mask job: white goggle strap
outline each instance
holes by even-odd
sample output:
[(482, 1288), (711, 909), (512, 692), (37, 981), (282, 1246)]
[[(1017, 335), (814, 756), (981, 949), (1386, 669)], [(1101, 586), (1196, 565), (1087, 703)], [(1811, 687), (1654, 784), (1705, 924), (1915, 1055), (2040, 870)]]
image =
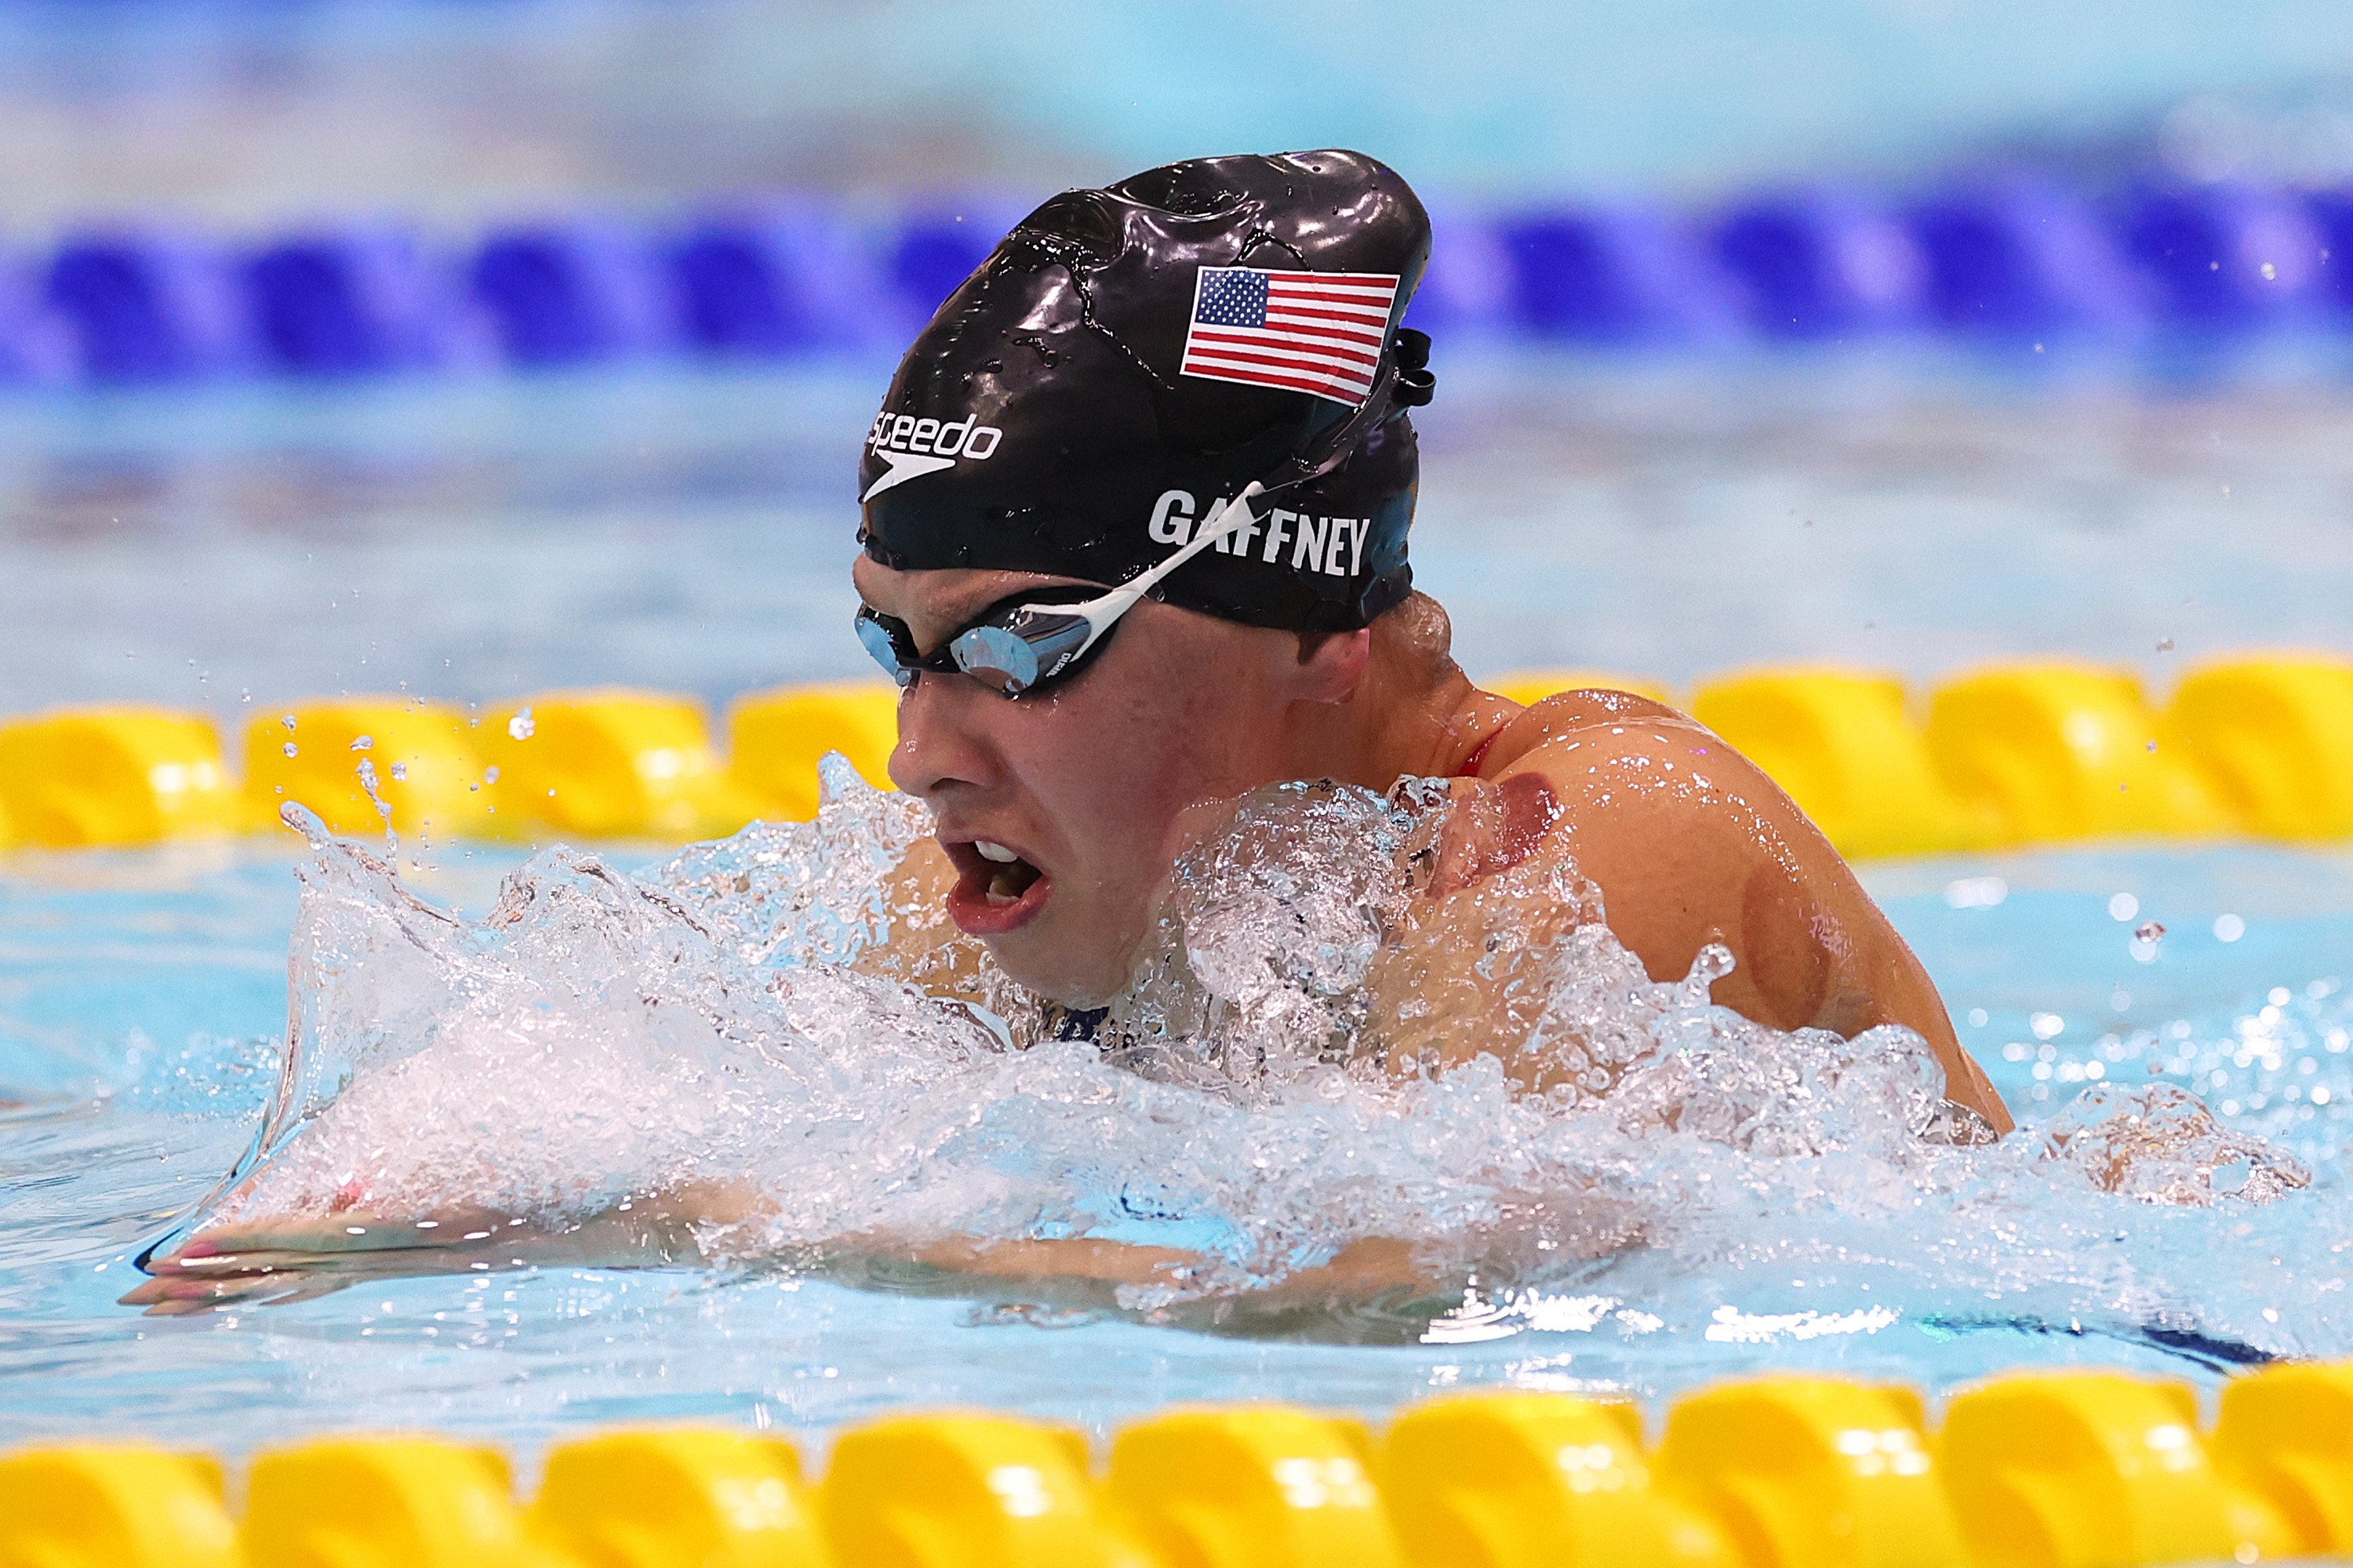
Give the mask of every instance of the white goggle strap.
[(1037, 608), (1082, 617), (1089, 623), (1089, 634), (1070, 657), (1075, 660), (1098, 640), (1152, 588), (1211, 545), (1252, 520), (1250, 503), (1265, 493), (1261, 482), (1252, 481), (1217, 514), (1204, 524), (1188, 544), (1154, 567), (1097, 599), (1072, 605)]

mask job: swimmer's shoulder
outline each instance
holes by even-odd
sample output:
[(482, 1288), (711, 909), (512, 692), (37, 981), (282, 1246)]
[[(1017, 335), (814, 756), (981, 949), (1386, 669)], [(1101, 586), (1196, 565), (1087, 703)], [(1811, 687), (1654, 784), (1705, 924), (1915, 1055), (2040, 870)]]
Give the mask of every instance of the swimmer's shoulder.
[[(1469, 775), (1493, 781), (1557, 748), (1605, 734), (1622, 733), (1630, 726), (1672, 725), (1679, 729), (1698, 729), (1696, 722), (1662, 702), (1634, 693), (1604, 687), (1587, 687), (1560, 692), (1510, 713), (1473, 754), (1474, 765), (1464, 769)], [(1508, 700), (1481, 692), (1477, 696), (1502, 708), (1514, 707)]]

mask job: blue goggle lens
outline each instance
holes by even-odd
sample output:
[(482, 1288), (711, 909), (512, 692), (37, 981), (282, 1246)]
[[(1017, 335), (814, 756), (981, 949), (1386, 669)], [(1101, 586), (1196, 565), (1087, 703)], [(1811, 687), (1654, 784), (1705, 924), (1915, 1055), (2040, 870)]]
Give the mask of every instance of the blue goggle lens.
[(1040, 667), (1037, 651), (1026, 639), (1005, 626), (985, 625), (968, 629), (951, 641), (950, 651), (959, 671), (1008, 695), (1024, 692), (1037, 683)]
[(855, 620), (856, 631), (861, 642), (869, 652), (899, 686), (903, 688), (912, 683), (916, 673), (914, 666), (903, 660), (897, 638), (881, 620), (862, 611)]
[(918, 673), (957, 671), (1009, 697), (1018, 696), (1074, 673), (1092, 630), (1087, 619), (1033, 603), (998, 606), (953, 637), (945, 648), (928, 656), (917, 656), (904, 627), (868, 608), (859, 611), (855, 623), (862, 645), (902, 688), (911, 684)]

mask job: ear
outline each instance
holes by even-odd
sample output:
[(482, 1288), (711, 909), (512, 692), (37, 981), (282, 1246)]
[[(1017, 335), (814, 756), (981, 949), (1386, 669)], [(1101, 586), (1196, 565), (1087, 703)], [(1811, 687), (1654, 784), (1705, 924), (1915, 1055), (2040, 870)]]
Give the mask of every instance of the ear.
[(1362, 683), (1369, 662), (1372, 632), (1368, 627), (1346, 632), (1301, 633), (1294, 698), (1298, 700), (1339, 705), (1351, 700)]

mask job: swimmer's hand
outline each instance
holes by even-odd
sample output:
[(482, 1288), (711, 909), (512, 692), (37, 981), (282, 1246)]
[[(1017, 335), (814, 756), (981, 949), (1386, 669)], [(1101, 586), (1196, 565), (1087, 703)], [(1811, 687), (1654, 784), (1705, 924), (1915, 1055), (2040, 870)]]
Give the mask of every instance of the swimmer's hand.
[(549, 1230), (535, 1221), (474, 1208), (443, 1210), (423, 1217), (387, 1216), (355, 1210), (325, 1216), (253, 1220), (200, 1230), (174, 1250), (145, 1260), (149, 1278), (120, 1298), (120, 1304), (144, 1308), (148, 1315), (182, 1315), (307, 1299), (372, 1280), (420, 1275), (494, 1271), (532, 1266), (649, 1266), (705, 1261), (696, 1235), (700, 1227), (733, 1223), (744, 1217), (744, 1197), (725, 1187), (700, 1186), (602, 1213), (565, 1229)]

